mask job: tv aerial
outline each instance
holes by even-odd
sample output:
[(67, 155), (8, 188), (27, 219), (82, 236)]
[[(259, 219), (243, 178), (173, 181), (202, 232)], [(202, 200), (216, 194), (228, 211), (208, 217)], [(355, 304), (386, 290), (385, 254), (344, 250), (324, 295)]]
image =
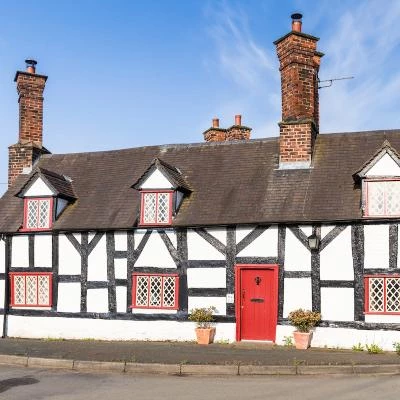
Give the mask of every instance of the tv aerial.
[[(354, 79), (354, 76), (351, 76), (347, 77), (343, 77), (330, 79), (324, 80), (319, 80), (318, 78), (318, 89), (331, 87), (333, 83), (333, 82), (337, 81), (344, 80)], [(322, 86), (321, 84), (322, 82)]]

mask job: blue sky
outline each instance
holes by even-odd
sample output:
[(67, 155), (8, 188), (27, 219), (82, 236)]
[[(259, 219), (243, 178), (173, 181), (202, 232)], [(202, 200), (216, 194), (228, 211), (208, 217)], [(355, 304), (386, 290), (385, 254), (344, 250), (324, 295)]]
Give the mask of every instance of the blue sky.
[[(321, 90), (321, 132), (329, 132), (400, 128), (400, 30), (397, 25), (400, 18), (400, 1), (394, 0), (377, 1), (373, 0), (307, 0), (113, 0), (82, 0), (32, 1), (3, 1), (0, 7), (0, 116), (1, 124), (0, 147), (0, 183), (7, 180), (7, 147), (18, 140), (18, 108), (14, 77), (16, 69), (25, 69), (24, 58), (38, 59), (37, 72), (49, 76), (45, 92), (44, 145), (54, 153), (90, 151), (170, 143), (201, 142), (202, 132), (209, 127), (213, 117), (219, 117), (223, 127), (233, 124), (235, 114), (243, 114), (243, 123), (253, 128), (252, 137), (277, 136), (280, 117), (280, 79), (273, 41), (289, 31), (291, 12), (303, 12), (303, 31), (320, 37), (319, 50), (326, 54), (322, 60), (320, 79), (353, 75), (355, 79), (336, 83), (333, 87)], [(0, 193), (7, 187), (0, 184)]]

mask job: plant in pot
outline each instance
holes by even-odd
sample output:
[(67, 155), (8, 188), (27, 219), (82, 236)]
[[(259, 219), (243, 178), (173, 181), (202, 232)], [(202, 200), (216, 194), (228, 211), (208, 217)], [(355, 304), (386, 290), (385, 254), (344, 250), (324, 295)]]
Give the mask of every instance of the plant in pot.
[(312, 333), (311, 329), (319, 323), (321, 319), (321, 313), (315, 312), (308, 310), (298, 309), (289, 313), (288, 317), (291, 323), (296, 329), (293, 333), (296, 349), (306, 349), (310, 347), (310, 343), (312, 338)]
[(197, 308), (190, 310), (189, 320), (195, 322), (197, 326), (195, 330), (196, 331), (197, 343), (207, 345), (213, 342), (215, 334), (216, 329), (212, 325), (214, 318), (213, 314), (216, 312), (216, 307), (211, 306), (207, 308)]

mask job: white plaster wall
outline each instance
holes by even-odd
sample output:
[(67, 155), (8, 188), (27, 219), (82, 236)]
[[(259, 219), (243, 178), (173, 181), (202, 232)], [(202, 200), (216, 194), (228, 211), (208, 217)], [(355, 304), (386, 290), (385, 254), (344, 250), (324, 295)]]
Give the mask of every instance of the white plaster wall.
[(114, 233), (115, 249), (117, 251), (127, 251), (127, 233), (125, 232), (116, 232)]
[(321, 228), (321, 239), (322, 239), (330, 232), (335, 228), (335, 225), (322, 225)]
[(207, 228), (206, 231), (225, 245), (226, 245), (226, 229), (222, 228)]
[[(176, 265), (160, 236), (156, 231), (153, 231), (147, 243), (138, 259), (135, 264), (135, 266), (148, 266), (155, 267), (172, 268), (176, 268)], [(135, 237), (136, 245), (138, 245), (143, 236), (142, 232), (138, 233), (135, 233)]]
[(87, 289), (87, 311), (90, 312), (105, 313), (109, 312), (108, 305), (108, 289), (104, 288), (98, 289)]
[(5, 271), (5, 242), (2, 240), (0, 240), (0, 273), (4, 273)]
[[(30, 317), (25, 317), (9, 315), (8, 324), (8, 335), (12, 337), (41, 338), (64, 338), (69, 339), (90, 338), (102, 340), (152, 340), (163, 341), (167, 340), (186, 341), (191, 341), (195, 340), (195, 324), (190, 322), (166, 321), (146, 321), (112, 320), (72, 318)], [(215, 341), (227, 341), (231, 342), (235, 341), (236, 328), (234, 323), (220, 323), (216, 325), (216, 334)]]
[(400, 322), (400, 315), (394, 315), (374, 314), (365, 314), (365, 322), (378, 323), (394, 323), (399, 324)]
[(225, 256), (217, 250), (210, 244), (204, 239), (194, 231), (189, 229), (187, 234), (188, 246), (188, 256), (189, 260), (224, 260)]
[(271, 226), (265, 231), (257, 238), (240, 252), (238, 254), (239, 257), (277, 257), (278, 251), (278, 226)]
[(364, 225), (364, 236), (365, 240), (364, 245), (365, 253), (364, 264), (364, 268), (389, 268), (389, 225)]
[(188, 307), (189, 311), (195, 308), (200, 308), (204, 307), (208, 308), (208, 307), (212, 306), (216, 307), (216, 311), (215, 314), (221, 315), (225, 315), (226, 313), (226, 297), (193, 297), (189, 296), (188, 299)]
[(135, 314), (176, 314), (177, 312), (177, 310), (173, 309), (156, 309), (136, 308), (132, 308), (132, 313)]
[(321, 314), (323, 320), (344, 321), (354, 321), (354, 288), (327, 288), (323, 287), (325, 288), (321, 288)]
[(187, 268), (187, 279), (189, 288), (226, 288), (226, 268)]
[(142, 183), (141, 188), (142, 189), (172, 189), (173, 187), (167, 178), (157, 169), (155, 169), (151, 175)]
[(306, 225), (308, 226), (304, 225), (300, 225), (299, 227), (300, 229), (307, 237), (311, 235), (312, 233), (312, 226)]
[(34, 267), (43, 267), (52, 268), (52, 235), (45, 235), (36, 235), (34, 243)]
[(81, 275), (81, 256), (68, 239), (64, 234), (59, 234), (59, 275)]
[(349, 226), (343, 231), (330, 243), (320, 252), (320, 276), (321, 280), (354, 280), (354, 272), (351, 241), (351, 228)]
[(127, 259), (115, 259), (114, 262), (115, 279), (127, 279)]
[(308, 310), (311, 310), (312, 306), (312, 297), (311, 278), (284, 278), (284, 301), (283, 316), (287, 317), (290, 312), (296, 309), (301, 308)]
[(4, 306), (5, 287), (5, 280), (3, 279), (1, 280), (0, 281), (0, 308), (3, 308)]
[(177, 236), (174, 230), (169, 229), (169, 230), (166, 229), (165, 231), (168, 237), (175, 248), (177, 248)]
[(246, 237), (254, 228), (255, 227), (238, 227), (236, 230), (236, 243), (238, 243)]
[(47, 184), (40, 178), (37, 178), (27, 191), (25, 192), (24, 197), (34, 197), (39, 196), (37, 197), (46, 196), (50, 196), (54, 195), (53, 191), (49, 188)]
[(107, 262), (106, 241), (106, 237), (107, 236), (103, 235), (99, 242), (90, 254), (88, 258), (88, 281), (107, 281)]
[(120, 313), (126, 313), (127, 307), (127, 287), (123, 286), (116, 286), (116, 302), (117, 312)]
[(366, 174), (367, 177), (376, 176), (400, 176), (400, 168), (397, 164), (392, 158), (389, 154), (385, 154)]
[(19, 236), (12, 236), (12, 249), (11, 266), (12, 268), (19, 267), (29, 267), (29, 251), (28, 236), (24, 235)]
[(81, 284), (77, 282), (62, 282), (58, 284), (58, 289), (57, 312), (80, 312), (81, 296)]
[(285, 252), (285, 257), (284, 266), (286, 271), (311, 271), (311, 254), (309, 250), (301, 243), (289, 229), (286, 229)]

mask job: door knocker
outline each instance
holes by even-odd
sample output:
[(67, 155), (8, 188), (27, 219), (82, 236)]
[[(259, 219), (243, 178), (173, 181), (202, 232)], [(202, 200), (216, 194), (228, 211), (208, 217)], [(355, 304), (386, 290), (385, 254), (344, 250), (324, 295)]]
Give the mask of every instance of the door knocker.
[(260, 285), (261, 281), (261, 278), (257, 276), (255, 279), (255, 281), (256, 285)]

